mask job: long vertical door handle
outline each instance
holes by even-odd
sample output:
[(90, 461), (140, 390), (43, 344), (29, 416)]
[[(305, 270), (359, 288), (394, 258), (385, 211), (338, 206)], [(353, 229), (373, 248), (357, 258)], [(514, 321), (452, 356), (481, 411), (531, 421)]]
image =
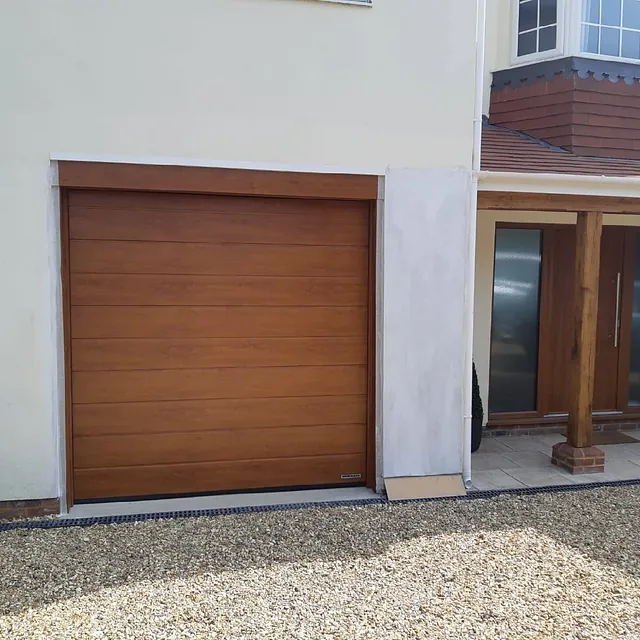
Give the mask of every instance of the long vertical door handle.
[(618, 347), (619, 340), (620, 326), (620, 309), (621, 279), (621, 274), (622, 273), (618, 272), (616, 282), (616, 301), (615, 322), (614, 347)]

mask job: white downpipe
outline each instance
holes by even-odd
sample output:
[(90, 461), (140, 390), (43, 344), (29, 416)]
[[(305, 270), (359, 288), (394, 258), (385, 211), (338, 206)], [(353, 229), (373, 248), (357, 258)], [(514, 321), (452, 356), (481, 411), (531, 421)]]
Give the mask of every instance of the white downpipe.
[(463, 479), (466, 489), (471, 487), (471, 446), (472, 424), (472, 369), (473, 363), (474, 301), (476, 252), (478, 178), (481, 166), (480, 162), (483, 118), (484, 69), (486, 18), (486, 0), (477, 0), (476, 64), (475, 92), (473, 134), (472, 179), (470, 192), (467, 267), (466, 288), (465, 286), (466, 308), (465, 335), (467, 339), (465, 355), (464, 416), (463, 464)]

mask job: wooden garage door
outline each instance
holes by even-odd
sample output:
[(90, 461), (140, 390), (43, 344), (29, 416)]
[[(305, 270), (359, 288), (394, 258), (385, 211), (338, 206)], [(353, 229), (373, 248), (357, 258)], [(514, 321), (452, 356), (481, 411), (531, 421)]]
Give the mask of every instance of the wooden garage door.
[(75, 500), (207, 492), (364, 481), (366, 444), (369, 208), (368, 203), (72, 190), (68, 194), (70, 271), (73, 467)]

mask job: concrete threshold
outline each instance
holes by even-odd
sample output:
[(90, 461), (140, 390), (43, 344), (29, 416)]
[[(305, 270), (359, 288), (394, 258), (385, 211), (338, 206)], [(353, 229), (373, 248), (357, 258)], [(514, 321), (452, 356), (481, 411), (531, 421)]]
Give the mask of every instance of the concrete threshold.
[(376, 501), (381, 497), (366, 487), (357, 487), (276, 492), (235, 494), (120, 502), (109, 502), (74, 505), (67, 514), (59, 516), (63, 519), (76, 519), (175, 512), (272, 506), (312, 503), (327, 503), (369, 500)]

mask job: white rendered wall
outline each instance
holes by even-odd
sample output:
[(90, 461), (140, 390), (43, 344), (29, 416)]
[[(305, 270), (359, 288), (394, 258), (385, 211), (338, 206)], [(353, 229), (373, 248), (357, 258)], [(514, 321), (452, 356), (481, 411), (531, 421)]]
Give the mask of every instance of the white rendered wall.
[(465, 276), (469, 211), (470, 173), (462, 171), (389, 170), (386, 177), (384, 219), (382, 390), (383, 442), (383, 468), (385, 477), (419, 476), (462, 473), (464, 353)]
[(487, 0), (486, 34), (483, 103), (483, 112), (485, 116), (489, 114), (490, 95), (492, 78), (492, 73), (497, 70), (508, 69), (511, 65), (512, 38), (513, 22), (512, 16), (513, 0)]
[(303, 0), (26, 0), (0, 4), (0, 295), (0, 500), (53, 497), (60, 494), (59, 458), (60, 398), (58, 248), (57, 224), (52, 212), (49, 172), (51, 154), (82, 156), (188, 159), (190, 163), (245, 163), (261, 166), (279, 163), (298, 170), (340, 165), (355, 173), (372, 168), (383, 175), (386, 166), (426, 168), (471, 166), (476, 4), (429, 0), (376, 0), (372, 8)]
[(5, 163), (43, 166), (50, 151), (116, 155), (172, 156), (221, 160), (364, 166), (469, 167), (471, 161), (476, 9), (474, 0), (464, 0), (464, 12), (458, 3), (436, 0), (375, 0), (373, 8), (305, 0), (59, 0), (27, 0), (3, 3), (0, 18), (3, 135), (2, 153)]

